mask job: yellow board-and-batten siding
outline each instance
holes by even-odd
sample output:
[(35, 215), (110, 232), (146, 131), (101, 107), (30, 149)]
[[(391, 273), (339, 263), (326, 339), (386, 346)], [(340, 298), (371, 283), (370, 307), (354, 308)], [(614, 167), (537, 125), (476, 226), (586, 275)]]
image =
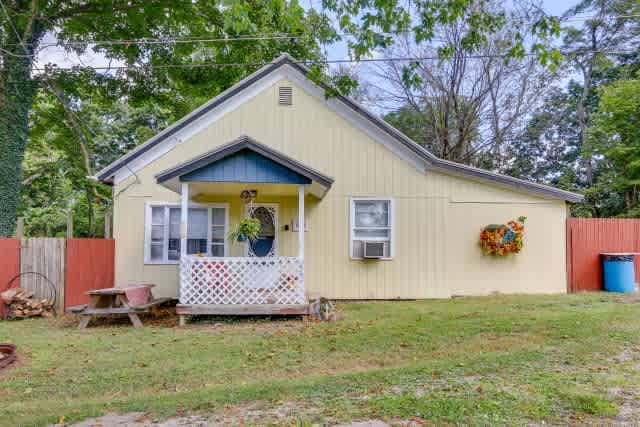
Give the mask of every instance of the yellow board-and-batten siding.
[[(145, 202), (172, 202), (179, 204), (180, 196), (156, 183), (154, 175), (242, 136), (247, 135), (335, 179), (333, 186), (322, 200), (306, 196), (306, 216), (310, 229), (305, 235), (305, 285), (308, 291), (331, 298), (360, 299), (431, 298), (499, 292), (565, 292), (565, 202), (540, 197), (470, 179), (418, 168), (327, 107), (325, 101), (307, 93), (293, 81), (281, 79), (216, 120), (135, 173), (140, 183), (130, 185), (136, 178), (128, 177), (114, 186), (114, 236), (116, 240), (116, 280), (118, 285), (143, 282), (156, 284), (155, 294), (175, 297), (178, 289), (178, 265), (145, 265), (144, 260)], [(351, 197), (393, 197), (395, 206), (395, 254), (391, 261), (364, 261), (351, 259), (349, 252)], [(477, 244), (480, 228), (488, 223), (505, 222), (521, 215), (527, 216), (525, 248), (521, 254), (503, 260), (482, 256)], [(297, 234), (282, 228), (297, 217), (297, 200), (294, 195), (283, 197), (260, 192), (257, 202), (279, 203), (279, 246), (281, 255), (297, 256)], [(243, 206), (232, 184), (211, 184), (211, 194), (196, 196), (197, 201), (230, 203), (230, 224), (241, 219)], [(293, 106), (278, 106), (278, 86), (293, 86)], [(231, 245), (231, 255), (242, 255), (242, 247)]]

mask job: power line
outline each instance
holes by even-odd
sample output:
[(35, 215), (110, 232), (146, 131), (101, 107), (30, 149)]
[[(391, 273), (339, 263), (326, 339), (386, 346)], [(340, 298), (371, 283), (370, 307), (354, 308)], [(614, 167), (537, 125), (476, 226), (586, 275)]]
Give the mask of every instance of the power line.
[[(312, 39), (314, 35), (308, 34), (285, 34), (276, 35), (261, 35), (249, 36), (208, 38), (204, 37), (198, 38), (175, 38), (171, 37), (153, 38), (127, 39), (99, 40), (74, 41), (64, 42), (46, 43), (40, 44), (40, 50), (52, 47), (60, 47), (64, 48), (79, 47), (85, 47), (89, 45), (104, 45), (108, 46), (121, 45), (127, 46), (140, 45), (159, 45), (182, 44), (213, 43), (222, 42), (220, 43), (251, 41), (276, 40), (287, 40)], [(413, 34), (413, 31), (401, 31), (393, 33), (380, 33), (378, 34), (390, 36), (408, 34)], [(357, 36), (357, 33), (335, 33), (335, 37), (340, 37)], [(445, 41), (440, 38), (433, 38), (434, 41)]]
[(232, 37), (200, 38), (175, 38), (171, 37), (153, 38), (127, 39), (101, 40), (73, 41), (62, 43), (46, 43), (41, 45), (42, 49), (55, 46), (68, 47), (82, 47), (89, 44), (96, 45), (146, 45), (169, 44), (184, 44), (205, 43), (226, 42), (249, 41), (274, 40), (287, 40), (307, 38), (313, 37), (308, 34), (304, 35), (298, 34), (282, 34), (280, 35), (259, 35)]
[[(153, 45), (176, 44), (219, 43), (272, 40), (294, 40), (308, 38), (313, 38), (312, 34), (286, 33), (262, 33), (262, 34), (226, 37), (195, 37), (191, 38), (187, 37), (163, 37), (153, 38), (119, 39), (93, 40), (60, 42), (40, 44), (40, 50), (57, 46), (65, 48), (80, 47), (84, 47), (88, 45), (105, 45), (109, 46), (120, 45), (130, 46), (133, 45)], [(563, 22), (582, 21), (593, 19), (602, 18), (601, 16), (589, 16), (565, 18), (556, 16), (556, 18)], [(387, 32), (377, 32), (377, 34), (385, 36), (396, 36), (400, 35), (413, 34), (414, 31), (409, 31)], [(627, 19), (640, 18), (640, 14), (632, 14), (630, 15), (624, 15), (612, 16), (613, 19)], [(351, 32), (336, 32), (334, 36), (341, 37), (355, 37), (359, 34)], [(435, 41), (442, 40), (436, 38)]]
[(600, 15), (584, 16), (576, 16), (567, 18), (561, 17), (556, 16), (555, 18), (559, 19), (561, 21), (565, 22), (580, 21), (584, 21), (594, 19), (612, 18), (613, 19), (627, 19), (640, 18), (640, 14), (627, 14), (629, 15), (624, 15), (606, 16), (604, 17)]
[[(79, 66), (65, 67), (60, 67), (54, 66), (50, 69), (61, 70), (72, 70), (78, 68), (92, 69), (98, 71), (136, 70), (155, 69), (177, 69), (210, 68), (247, 67), (258, 67), (270, 64), (271, 62), (262, 61), (264, 62), (248, 62), (220, 63), (210, 62), (182, 64), (154, 64), (132, 65), (110, 66), (93, 66), (83, 67)], [(432, 60), (441, 60), (445, 58), (436, 55), (434, 56), (423, 56), (401, 57), (348, 59), (305, 60), (296, 60), (291, 62), (296, 64), (305, 65), (351, 64), (385, 62), (416, 62)], [(463, 57), (466, 59), (507, 59), (512, 57), (506, 54), (470, 54)], [(590, 53), (605, 53), (619, 55), (635, 53), (637, 50), (597, 50)], [(536, 53), (525, 53), (524, 57), (530, 57), (539, 56)], [(44, 72), (50, 68), (33, 68), (34, 71)], [(568, 56), (573, 52), (565, 52), (561, 55)]]
[[(136, 45), (157, 44), (247, 41), (295, 39), (310, 37), (310, 35), (290, 34), (279, 34), (273, 35), (264, 34), (258, 35), (231, 37), (205, 38), (173, 38), (169, 37), (114, 40), (91, 40), (80, 42), (52, 43), (41, 45), (43, 49), (47, 47), (59, 46), (63, 47), (84, 46), (88, 44), (105, 45)], [(255, 62), (253, 63), (203, 63), (181, 64), (155, 64), (112, 66), (99, 66), (81, 67), (100, 71), (139, 69), (150, 69), (211, 68), (265, 66), (270, 62)], [(434, 60), (442, 60), (441, 56), (417, 56), (415, 57), (373, 58), (324, 60), (306, 61), (295, 61), (304, 65), (333, 64), (381, 62), (404, 62)], [(3, 9), (21, 45), (25, 51), (26, 55), (20, 55), (1, 49), (5, 53), (18, 57), (32, 57), (36, 55), (28, 53), (25, 43), (21, 38), (4, 5), (0, 0)], [(499, 54), (493, 55), (483, 54), (465, 55), (466, 59), (508, 58), (508, 55)], [(630, 15), (619, 15), (614, 18), (631, 18), (640, 17), (640, 13)], [(564, 20), (585, 20), (597, 17), (591, 16), (569, 18)], [(602, 53), (621, 54), (634, 53), (625, 51), (606, 51), (602, 50)], [(412, 34), (411, 30), (394, 33), (382, 33), (389, 35)], [(70, 67), (54, 67), (59, 70), (72, 70), (79, 66)], [(355, 36), (355, 33), (338, 33), (337, 36)], [(48, 70), (44, 68), (33, 67), (34, 71), (42, 72)], [(535, 56), (535, 53), (528, 53), (524, 56)]]

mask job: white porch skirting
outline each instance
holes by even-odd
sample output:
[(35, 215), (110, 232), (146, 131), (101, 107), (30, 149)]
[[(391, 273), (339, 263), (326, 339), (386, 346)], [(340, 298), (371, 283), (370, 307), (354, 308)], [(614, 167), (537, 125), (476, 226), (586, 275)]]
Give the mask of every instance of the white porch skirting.
[(180, 289), (179, 300), (181, 305), (250, 305), (267, 304), (294, 305), (307, 304), (304, 286), (304, 260), (298, 257), (202, 257), (190, 255), (181, 257), (180, 268)]

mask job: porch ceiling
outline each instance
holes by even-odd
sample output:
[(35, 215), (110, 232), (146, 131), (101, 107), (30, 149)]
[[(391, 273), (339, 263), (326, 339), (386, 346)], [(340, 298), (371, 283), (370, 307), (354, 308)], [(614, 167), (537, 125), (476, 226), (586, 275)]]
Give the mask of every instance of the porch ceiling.
[(297, 197), (299, 185), (285, 184), (244, 183), (230, 182), (212, 183), (206, 182), (195, 182), (190, 184), (189, 193), (193, 200), (201, 199), (203, 200), (208, 198), (215, 199), (219, 196), (231, 196), (237, 198), (242, 191), (247, 189), (256, 190), (259, 198), (276, 196), (279, 197)]
[(160, 173), (155, 177), (158, 183), (176, 192), (181, 193), (181, 183), (189, 182), (191, 187), (199, 193), (232, 194), (247, 188), (257, 189), (258, 185), (262, 186), (263, 194), (278, 195), (295, 195), (298, 185), (306, 185), (309, 193), (321, 198), (331, 187), (333, 179), (305, 165), (300, 162), (254, 140), (247, 136), (241, 136), (237, 140)]

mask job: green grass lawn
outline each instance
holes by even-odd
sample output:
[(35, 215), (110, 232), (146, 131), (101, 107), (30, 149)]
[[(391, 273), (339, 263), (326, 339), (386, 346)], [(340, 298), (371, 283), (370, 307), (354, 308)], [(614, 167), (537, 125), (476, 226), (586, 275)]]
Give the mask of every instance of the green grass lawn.
[(242, 320), (193, 323), (182, 329), (158, 322), (137, 331), (125, 323), (99, 325), (80, 332), (70, 320), (38, 319), (0, 323), (0, 342), (14, 342), (19, 348), (19, 366), (0, 374), (0, 425), (39, 425), (57, 421), (62, 415), (69, 422), (107, 413), (149, 412), (154, 420), (181, 414), (225, 412), (259, 400), (264, 408), (294, 403), (299, 410), (286, 421), (305, 423), (374, 419), (396, 421), (415, 417), (439, 424), (505, 424), (640, 421), (640, 300), (603, 293), (559, 296), (503, 296), (427, 301), (338, 304), (343, 320), (332, 322)]

